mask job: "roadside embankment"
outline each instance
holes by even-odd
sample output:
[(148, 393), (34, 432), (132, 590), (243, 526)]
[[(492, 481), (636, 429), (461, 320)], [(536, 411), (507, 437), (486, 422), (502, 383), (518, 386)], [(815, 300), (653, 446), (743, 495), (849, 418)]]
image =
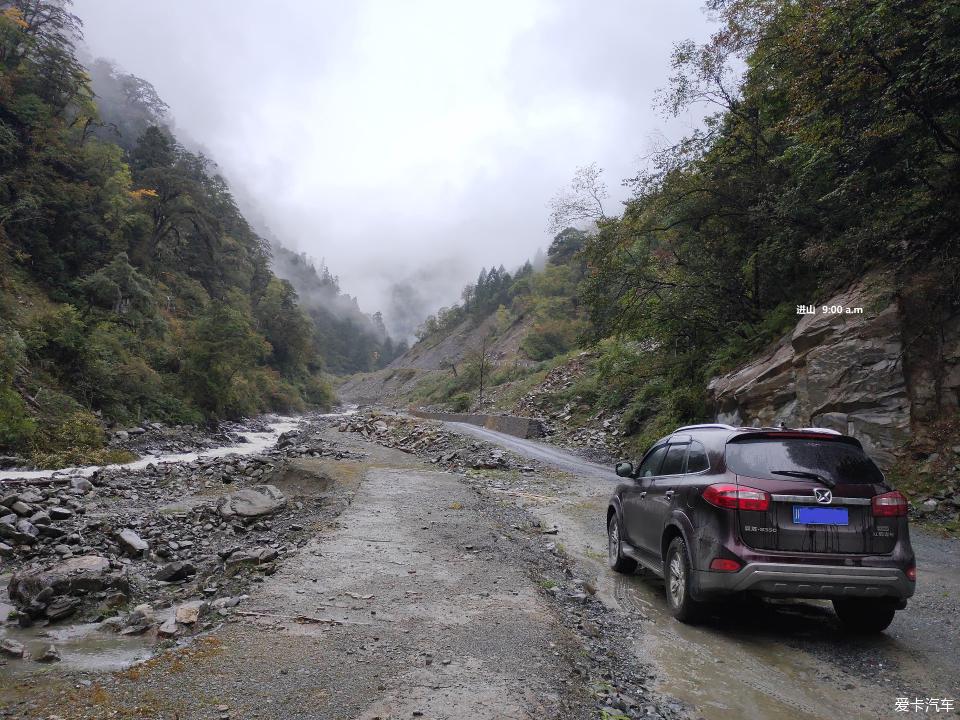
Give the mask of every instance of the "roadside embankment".
[(525, 439), (542, 438), (544, 434), (544, 428), (541, 421), (533, 418), (504, 415), (470, 414), (435, 412), (416, 410), (410, 410), (409, 414), (422, 419), (431, 419), (446, 422), (457, 422), (475, 425)]

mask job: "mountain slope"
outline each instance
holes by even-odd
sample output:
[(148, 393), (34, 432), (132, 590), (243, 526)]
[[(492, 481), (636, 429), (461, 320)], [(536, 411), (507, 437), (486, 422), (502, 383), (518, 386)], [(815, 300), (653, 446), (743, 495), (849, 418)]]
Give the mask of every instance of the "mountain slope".
[(75, 51), (80, 24), (63, 3), (41, 0), (0, 1), (0, 436), (0, 452), (31, 456), (40, 465), (105, 459), (103, 426), (148, 419), (187, 424), (272, 410), (289, 411), (328, 404), (333, 398), (322, 376), (322, 339), (299, 305), (294, 287), (271, 272), (271, 249), (243, 217), (227, 185), (209, 160), (182, 147), (163, 122), (166, 107), (148, 82), (96, 65), (94, 69), (103, 111)]

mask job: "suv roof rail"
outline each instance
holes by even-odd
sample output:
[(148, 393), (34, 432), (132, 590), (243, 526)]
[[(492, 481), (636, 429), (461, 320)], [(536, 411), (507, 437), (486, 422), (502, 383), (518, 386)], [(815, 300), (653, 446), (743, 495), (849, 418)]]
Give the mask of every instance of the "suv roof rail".
[(680, 427), (674, 430), (675, 434), (677, 432), (699, 429), (714, 429), (735, 430), (736, 428), (728, 424), (716, 423), (708, 423), (704, 424), (697, 424)]

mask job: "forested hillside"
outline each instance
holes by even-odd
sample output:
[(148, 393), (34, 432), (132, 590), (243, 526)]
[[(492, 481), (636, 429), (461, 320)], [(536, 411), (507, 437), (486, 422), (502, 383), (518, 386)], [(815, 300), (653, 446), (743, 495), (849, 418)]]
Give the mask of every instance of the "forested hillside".
[[(98, 61), (88, 71), (78, 59), (79, 23), (65, 3), (41, 0), (0, 1), (0, 452), (31, 456), (42, 465), (103, 457), (104, 425), (152, 420), (180, 423), (329, 405), (333, 398), (321, 375), (329, 344), (369, 334), (367, 328), (318, 323), (304, 312), (292, 284), (271, 272), (271, 249), (243, 217), (227, 185), (208, 158), (183, 148), (165, 124), (166, 106), (149, 83)], [(334, 370), (374, 368), (386, 336), (373, 334), (373, 340), (352, 356), (339, 348), (329, 354)], [(333, 300), (341, 296), (330, 276), (294, 282), (302, 293), (313, 282)]]
[[(587, 231), (563, 230), (551, 245), (550, 260), (541, 274), (522, 269), (514, 278), (488, 272), (465, 291), (462, 304), (426, 322), (420, 345), (438, 344), (443, 333), (468, 318), (497, 317), (482, 327), (494, 337), (523, 316), (534, 319), (515, 359), (481, 358), (473, 346), (465, 356), (473, 370), (422, 380), (411, 397), (428, 402), (476, 406), (481, 364), (492, 365), (489, 382), (515, 384), (502, 409), (582, 347), (591, 347), (589, 370), (550, 392), (545, 402), (588, 414), (606, 407), (622, 414), (624, 428), (637, 447), (682, 422), (711, 418), (706, 389), (709, 379), (759, 352), (797, 323), (796, 305), (820, 301), (874, 270), (886, 269), (887, 292), (898, 299), (905, 336), (904, 364), (942, 356), (943, 324), (957, 313), (960, 296), (960, 11), (957, 3), (847, 0), (829, 4), (775, 0), (710, 0), (721, 26), (706, 45), (680, 44), (673, 55), (674, 73), (658, 100), (664, 112), (674, 116), (695, 107), (713, 108), (702, 129), (658, 150), (630, 184), (634, 193), (619, 213), (609, 213), (602, 179), (596, 167), (580, 170), (570, 189), (556, 196), (551, 221), (556, 229), (575, 224)], [(956, 399), (945, 398), (926, 422), (951, 421)], [(941, 393), (944, 367), (931, 368), (927, 393)]]
[(322, 262), (319, 267), (305, 255), (295, 253), (276, 244), (273, 248), (273, 269), (278, 276), (290, 282), (297, 293), (299, 303), (313, 323), (313, 332), (318, 341), (318, 349), (329, 372), (342, 374), (382, 368), (408, 349), (405, 341), (395, 342), (386, 329), (381, 313), (376, 311), (371, 317), (361, 311), (355, 298), (341, 292), (338, 280)]

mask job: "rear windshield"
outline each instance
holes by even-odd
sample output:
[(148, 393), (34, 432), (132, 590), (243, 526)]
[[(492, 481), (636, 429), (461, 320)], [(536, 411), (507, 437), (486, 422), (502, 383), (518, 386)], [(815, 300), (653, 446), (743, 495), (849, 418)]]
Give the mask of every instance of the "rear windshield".
[(836, 441), (805, 439), (759, 439), (750, 441), (729, 443), (726, 447), (726, 460), (728, 469), (739, 475), (768, 479), (789, 480), (786, 476), (771, 474), (773, 470), (802, 471), (815, 473), (839, 484), (874, 484), (883, 482), (883, 475), (870, 458), (858, 447)]

